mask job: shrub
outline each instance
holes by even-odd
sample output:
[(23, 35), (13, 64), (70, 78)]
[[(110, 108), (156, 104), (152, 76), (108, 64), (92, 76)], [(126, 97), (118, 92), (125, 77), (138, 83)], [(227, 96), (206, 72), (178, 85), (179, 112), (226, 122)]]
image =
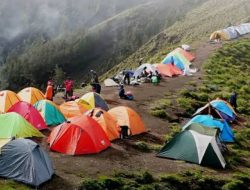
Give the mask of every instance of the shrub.
[(159, 110), (152, 110), (151, 109), (150, 114), (156, 117), (158, 117), (164, 119), (168, 116), (167, 115), (165, 111), (166, 110), (161, 110), (163, 109)]

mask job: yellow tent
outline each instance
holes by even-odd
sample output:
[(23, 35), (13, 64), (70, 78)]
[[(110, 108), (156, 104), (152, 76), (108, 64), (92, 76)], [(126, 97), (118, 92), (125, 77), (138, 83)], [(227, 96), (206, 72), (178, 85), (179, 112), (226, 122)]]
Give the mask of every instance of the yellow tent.
[(0, 91), (0, 113), (4, 113), (8, 111), (11, 106), (20, 101), (20, 98), (19, 97), (15, 92), (7, 90), (3, 90), (5, 91)]
[(39, 90), (33, 87), (28, 87), (24, 89), (19, 92), (18, 95), (22, 101), (28, 102), (29, 103), (33, 105), (38, 101), (41, 100), (45, 99), (45, 97), (43, 93)]
[(106, 111), (110, 108), (108, 106), (107, 104), (101, 96), (101, 95), (98, 94), (94, 92), (90, 92), (88, 93), (87, 93), (80, 98), (80, 100), (83, 100), (88, 103), (91, 107), (92, 108), (100, 108)]

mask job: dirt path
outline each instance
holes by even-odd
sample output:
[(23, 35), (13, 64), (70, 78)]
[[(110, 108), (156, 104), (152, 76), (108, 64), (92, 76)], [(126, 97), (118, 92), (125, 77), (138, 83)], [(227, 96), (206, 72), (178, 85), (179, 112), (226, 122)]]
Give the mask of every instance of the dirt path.
[[(42, 189), (55, 189), (56, 186), (59, 189), (68, 189), (80, 184), (83, 177), (95, 177), (101, 175), (108, 175), (116, 171), (128, 171), (135, 172), (141, 170), (147, 170), (156, 174), (159, 174), (165, 172), (177, 172), (192, 168), (200, 168), (198, 165), (186, 163), (185, 162), (162, 159), (155, 156), (155, 153), (144, 153), (137, 150), (128, 145), (130, 140), (123, 141), (119, 140), (112, 143), (112, 147), (107, 150), (95, 155), (73, 156), (68, 156), (49, 151), (45, 142), (43, 146), (48, 150), (49, 154), (53, 161), (55, 169), (56, 175), (55, 179), (43, 186)], [(137, 111), (141, 115), (146, 127), (150, 130), (149, 135), (142, 137), (138, 137), (132, 138), (132, 141), (142, 138), (147, 138), (158, 137), (167, 133), (168, 131), (168, 122), (150, 115), (148, 110), (151, 103), (156, 100), (163, 98), (165, 93), (170, 91), (174, 94), (181, 89), (190, 81), (194, 81), (199, 82), (199, 79), (202, 75), (202, 70), (193, 76), (185, 77), (187, 76), (182, 76), (175, 78), (168, 78), (162, 82), (161, 82), (159, 86), (153, 86), (150, 84), (146, 84), (136, 87), (126, 87), (126, 91), (131, 91), (135, 97), (134, 101), (119, 100), (118, 96), (118, 92), (117, 88), (110, 88), (102, 87), (102, 96), (110, 103), (110, 107), (114, 107), (120, 105), (125, 105), (130, 107)], [(194, 64), (195, 67), (201, 69), (201, 65), (208, 57), (211, 52), (220, 47), (221, 46), (205, 43), (194, 44), (196, 58)], [(216, 170), (209, 169), (212, 173)]]

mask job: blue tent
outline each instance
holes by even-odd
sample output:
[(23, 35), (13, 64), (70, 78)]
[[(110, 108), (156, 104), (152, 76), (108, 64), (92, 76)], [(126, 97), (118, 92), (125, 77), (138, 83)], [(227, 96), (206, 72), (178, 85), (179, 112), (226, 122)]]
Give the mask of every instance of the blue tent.
[(220, 130), (220, 137), (221, 141), (226, 142), (234, 142), (234, 135), (232, 130), (226, 121), (223, 121), (215, 119), (212, 116), (208, 115), (198, 115), (193, 118), (184, 126), (183, 125), (183, 130), (191, 124), (194, 123), (198, 123), (203, 125), (204, 126), (214, 128), (219, 128)]
[(234, 120), (236, 116), (235, 111), (234, 113), (233, 108), (229, 107), (231, 106), (229, 105), (224, 101), (222, 100), (217, 99), (219, 100), (214, 100), (209, 103), (223, 115), (225, 114), (226, 116), (222, 118), (226, 119), (228, 118), (226, 118), (228, 116), (229, 118), (228, 119), (232, 120)]

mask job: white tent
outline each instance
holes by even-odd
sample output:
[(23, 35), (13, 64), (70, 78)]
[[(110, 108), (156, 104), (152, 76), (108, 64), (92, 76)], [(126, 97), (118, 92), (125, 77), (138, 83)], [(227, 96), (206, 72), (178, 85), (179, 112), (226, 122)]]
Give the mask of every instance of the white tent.
[(117, 83), (112, 79), (107, 79), (105, 80), (104, 81), (104, 85), (107, 87), (115, 87), (120, 85)]
[(235, 27), (231, 26), (233, 27), (229, 27), (225, 29), (222, 30), (228, 35), (229, 39), (234, 39), (238, 37), (238, 34), (236, 30), (235, 31)]
[(146, 67), (147, 68), (146, 71), (148, 72), (152, 71), (154, 75), (156, 70), (156, 69), (154, 65), (147, 63), (145, 63), (143, 64), (135, 70), (133, 77), (137, 78), (139, 76), (142, 74), (144, 68)]
[(242, 24), (238, 26), (236, 26), (234, 27), (237, 32), (241, 35), (243, 35), (249, 33), (250, 33), (250, 23), (245, 23), (243, 24)]

